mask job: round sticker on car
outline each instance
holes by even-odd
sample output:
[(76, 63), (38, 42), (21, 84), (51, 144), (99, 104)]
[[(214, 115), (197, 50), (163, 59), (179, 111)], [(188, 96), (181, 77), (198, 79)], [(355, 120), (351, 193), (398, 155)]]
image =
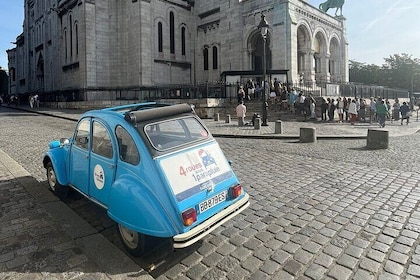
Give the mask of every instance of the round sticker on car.
[(94, 169), (94, 181), (96, 188), (98, 188), (100, 191), (104, 186), (105, 180), (104, 171), (101, 165), (97, 164)]

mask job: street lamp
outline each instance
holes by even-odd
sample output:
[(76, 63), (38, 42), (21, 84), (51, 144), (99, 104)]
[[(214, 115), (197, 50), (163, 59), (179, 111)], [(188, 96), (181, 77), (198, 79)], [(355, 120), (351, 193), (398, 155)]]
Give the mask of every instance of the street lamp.
[(264, 14), (261, 15), (261, 20), (258, 26), (258, 29), (260, 29), (261, 35), (263, 39), (263, 96), (262, 111), (263, 109), (262, 118), (262, 126), (268, 126), (267, 122), (268, 114), (268, 104), (267, 100), (266, 83), (266, 41), (269, 25), (265, 18)]

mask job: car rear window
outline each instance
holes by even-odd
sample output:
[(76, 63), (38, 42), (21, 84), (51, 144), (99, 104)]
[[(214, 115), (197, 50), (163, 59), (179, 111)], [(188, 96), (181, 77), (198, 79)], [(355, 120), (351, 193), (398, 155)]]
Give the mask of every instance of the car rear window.
[(194, 117), (187, 117), (185, 118), (171, 119), (154, 123), (149, 124), (144, 127), (145, 132), (149, 140), (153, 147), (157, 150), (162, 151), (170, 149), (190, 143), (200, 140), (208, 138), (208, 132), (204, 126)]

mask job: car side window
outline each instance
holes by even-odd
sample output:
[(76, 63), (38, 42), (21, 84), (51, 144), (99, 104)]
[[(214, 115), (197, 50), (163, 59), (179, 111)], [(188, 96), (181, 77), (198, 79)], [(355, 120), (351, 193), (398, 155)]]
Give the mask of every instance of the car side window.
[(112, 158), (113, 156), (113, 148), (111, 139), (109, 134), (105, 127), (100, 123), (95, 121), (93, 122), (92, 141), (92, 152), (107, 158)]
[(140, 160), (140, 156), (136, 145), (135, 142), (131, 136), (123, 127), (119, 126), (116, 129), (116, 137), (118, 141), (119, 153), (120, 159), (125, 162), (129, 163), (133, 165), (137, 165), (138, 164)]
[(74, 145), (83, 149), (88, 150), (89, 145), (90, 125), (90, 121), (89, 119), (85, 119), (81, 121), (80, 121), (76, 130)]

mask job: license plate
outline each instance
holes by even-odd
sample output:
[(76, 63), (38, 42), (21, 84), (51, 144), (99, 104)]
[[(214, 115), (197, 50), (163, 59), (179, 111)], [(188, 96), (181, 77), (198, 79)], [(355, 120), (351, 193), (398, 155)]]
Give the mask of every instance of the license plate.
[(208, 210), (222, 202), (226, 200), (227, 195), (227, 191), (224, 191), (212, 197), (207, 199), (199, 204), (199, 209), (200, 213), (202, 213)]

